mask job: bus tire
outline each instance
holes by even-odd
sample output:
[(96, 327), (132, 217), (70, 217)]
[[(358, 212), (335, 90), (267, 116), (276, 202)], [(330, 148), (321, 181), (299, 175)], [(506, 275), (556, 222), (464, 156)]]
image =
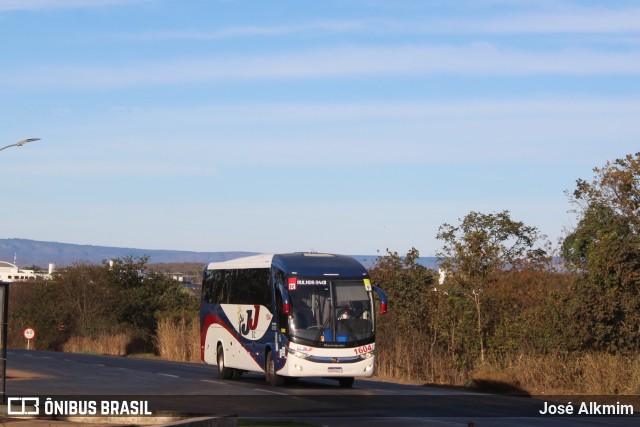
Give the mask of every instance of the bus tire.
[(266, 376), (266, 381), (272, 386), (282, 386), (284, 383), (284, 377), (278, 375), (275, 371), (275, 364), (272, 351), (268, 351), (266, 358), (265, 370)]
[(354, 382), (354, 377), (342, 377), (338, 379), (341, 388), (351, 388)]
[(220, 379), (229, 379), (232, 377), (233, 371), (231, 368), (226, 367), (223, 348), (221, 344), (218, 344), (216, 353), (217, 359), (218, 374)]

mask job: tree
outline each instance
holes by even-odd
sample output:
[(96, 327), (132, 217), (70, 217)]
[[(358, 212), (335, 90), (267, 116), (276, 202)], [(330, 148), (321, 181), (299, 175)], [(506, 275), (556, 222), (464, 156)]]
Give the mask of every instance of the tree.
[(616, 215), (626, 219), (632, 226), (637, 234), (640, 223), (640, 152), (633, 155), (629, 155), (611, 162), (607, 161), (602, 168), (594, 167), (595, 178), (590, 182), (580, 179), (576, 181), (577, 185), (573, 193), (573, 201), (585, 210), (592, 206), (608, 206)]
[(12, 305), (12, 322), (22, 327), (33, 326), (38, 330), (38, 341), (44, 348), (59, 349), (70, 337), (77, 336), (92, 337), (119, 332), (132, 332), (151, 347), (151, 337), (155, 334), (158, 320), (162, 318), (193, 318), (197, 311), (198, 302), (191, 293), (178, 282), (163, 274), (145, 272), (147, 258), (124, 257), (102, 265), (78, 264), (57, 270), (52, 279), (31, 285), (18, 298), (19, 305)]
[(10, 318), (9, 325), (11, 342), (10, 346), (21, 346), (24, 342), (22, 335), (23, 328), (32, 327), (37, 331), (35, 343), (35, 348), (42, 349), (59, 350), (62, 344), (69, 338), (71, 331), (68, 326), (73, 323), (73, 317), (68, 306), (64, 305), (57, 288), (53, 282), (49, 281), (34, 282), (28, 283), (22, 283), (11, 290), (10, 296), (11, 300), (9, 306)]
[(614, 353), (627, 352), (637, 352), (640, 347), (640, 249), (640, 152), (606, 163), (602, 168), (594, 167), (594, 177), (590, 182), (579, 178), (576, 182), (576, 188), (570, 196), (578, 221), (576, 227), (568, 233), (562, 245), (562, 255), (565, 265), (577, 273), (579, 278), (572, 289), (572, 298), (567, 307), (569, 317), (580, 320), (572, 323), (573, 348), (605, 350)]
[(150, 336), (156, 333), (157, 321), (160, 317), (189, 317), (197, 311), (197, 301), (190, 292), (179, 283), (164, 274), (146, 271), (147, 257), (123, 257), (102, 265), (115, 289), (118, 298), (113, 305), (113, 311), (118, 322), (134, 329), (145, 332)]
[(78, 334), (83, 335), (94, 336), (98, 334), (112, 331), (115, 320), (111, 308), (117, 296), (113, 287), (109, 282), (103, 268), (86, 263), (77, 263), (72, 266), (58, 270), (53, 274), (52, 283), (56, 290), (58, 304), (65, 308), (68, 313), (72, 324), (66, 326)]
[(437, 299), (438, 295), (434, 292), (435, 280), (435, 272), (418, 263), (419, 253), (417, 249), (411, 248), (404, 257), (395, 252), (387, 250), (387, 254), (378, 258), (376, 265), (369, 272), (374, 284), (381, 287), (386, 293), (390, 304), (388, 313), (378, 318), (379, 369), (388, 374), (396, 375), (400, 374), (412, 378), (434, 377), (427, 370), (434, 371), (438, 340), (441, 334), (437, 326), (443, 316), (438, 312)]
[(371, 277), (374, 283), (384, 289), (391, 303), (390, 316), (394, 316), (394, 327), (404, 330), (412, 329), (421, 332), (427, 327), (429, 314), (426, 309), (427, 301), (429, 294), (433, 289), (434, 283), (434, 272), (418, 263), (419, 251), (412, 247), (403, 258), (396, 252), (387, 251), (387, 256), (379, 257), (376, 264), (370, 271)]
[(444, 241), (444, 247), (437, 254), (441, 261), (440, 269), (446, 274), (445, 285), (451, 292), (460, 292), (472, 300), (476, 311), (476, 328), (481, 360), (484, 360), (485, 352), (485, 330), (482, 313), (483, 292), (498, 272), (528, 268), (540, 268), (548, 265), (550, 260), (545, 249), (535, 245), (543, 239), (536, 228), (511, 219), (509, 210), (493, 214), (485, 214), (477, 212), (471, 212), (462, 219), (460, 225), (454, 226), (445, 223), (439, 228), (437, 239)]
[(613, 288), (620, 287), (626, 289), (636, 286), (639, 278), (638, 274), (640, 270), (640, 239), (631, 222), (622, 216), (609, 206), (597, 203), (589, 206), (584, 210), (576, 228), (566, 237), (562, 245), (562, 256), (566, 266), (574, 271), (582, 273), (588, 283), (604, 288)]
[(571, 201), (578, 216), (578, 223), (574, 230), (570, 231), (562, 244), (562, 255), (567, 266), (586, 275), (588, 281), (592, 284), (607, 288), (620, 286), (626, 289), (637, 286), (640, 281), (640, 152), (605, 164), (602, 168), (594, 168), (595, 178), (589, 182), (578, 178), (576, 188), (571, 195)]

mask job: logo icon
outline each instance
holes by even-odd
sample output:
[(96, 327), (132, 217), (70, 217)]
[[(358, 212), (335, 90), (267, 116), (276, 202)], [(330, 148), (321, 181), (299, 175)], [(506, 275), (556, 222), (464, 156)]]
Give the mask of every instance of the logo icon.
[[(247, 317), (245, 323), (244, 316), (241, 316), (240, 329), (241, 334), (244, 336), (248, 335), (250, 331), (255, 331), (258, 325), (260, 308), (260, 305), (254, 305), (254, 310), (246, 310)], [(255, 309), (255, 314), (253, 313)]]
[[(39, 397), (14, 397), (7, 399), (7, 415), (39, 415)], [(31, 411), (31, 405), (33, 408)]]

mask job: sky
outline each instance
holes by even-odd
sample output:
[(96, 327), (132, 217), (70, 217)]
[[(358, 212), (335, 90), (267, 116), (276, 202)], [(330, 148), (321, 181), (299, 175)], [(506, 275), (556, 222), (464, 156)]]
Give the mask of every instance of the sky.
[(273, 252), (314, 251), (367, 255), (417, 248), (422, 256), (433, 256), (444, 244), (435, 238), (442, 223), (457, 225), (467, 213), (510, 211), (512, 219), (536, 227), (555, 244), (577, 221), (568, 197), (578, 179), (592, 180), (593, 168), (640, 150), (640, 5), (637, 1), (491, 0), (324, 0), (320, 2), (285, 0), (1, 0), (0, 5), (0, 147), (34, 136), (42, 140), (0, 151), (0, 238), (20, 238), (68, 243), (152, 249)]

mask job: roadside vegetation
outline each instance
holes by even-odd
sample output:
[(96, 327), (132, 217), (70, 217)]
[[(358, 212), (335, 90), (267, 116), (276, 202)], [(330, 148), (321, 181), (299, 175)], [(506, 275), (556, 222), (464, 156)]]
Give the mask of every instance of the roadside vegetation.
[(371, 271), (372, 279), (387, 292), (391, 302), (388, 315), (381, 317), (378, 342), (379, 374), (413, 381), (440, 384), (469, 385), (508, 392), (536, 394), (566, 393), (583, 394), (640, 394), (640, 160), (639, 152), (595, 168), (592, 181), (578, 179), (575, 191), (568, 193), (577, 219), (577, 226), (568, 232), (559, 249), (562, 264), (558, 265), (550, 245), (537, 229), (511, 219), (509, 211), (487, 214), (471, 212), (456, 225), (442, 224), (437, 237), (442, 241), (440, 275), (417, 264), (418, 251), (413, 249), (403, 256), (390, 251)]
[[(528, 394), (639, 394), (640, 386), (640, 152), (595, 168), (592, 180), (577, 179), (575, 191), (566, 193), (573, 205), (577, 226), (568, 232), (556, 251), (540, 231), (512, 218), (509, 211), (487, 213), (471, 212), (454, 224), (441, 224), (437, 236), (442, 243), (439, 272), (418, 264), (419, 252), (413, 248), (404, 255), (389, 250), (370, 271), (372, 281), (386, 291), (390, 302), (388, 315), (378, 317), (377, 348), (378, 360), (377, 375), (390, 379), (421, 383), (475, 387), (486, 390)], [(146, 268), (146, 258), (125, 258), (101, 265), (79, 264), (57, 271), (51, 281), (19, 284), (11, 288), (9, 346), (23, 349), (22, 329), (32, 325), (38, 332), (35, 344), (38, 349), (93, 352), (120, 355), (149, 352), (171, 360), (200, 361), (197, 299), (181, 285), (159, 272), (140, 275)]]
[(89, 352), (117, 355), (127, 355), (135, 353), (157, 353), (158, 343), (157, 335), (164, 322), (178, 322), (195, 319), (198, 308), (198, 302), (194, 295), (181, 284), (164, 274), (155, 272), (147, 272), (146, 265), (148, 260), (144, 258), (125, 257), (98, 265), (81, 263), (55, 271), (52, 280), (14, 285), (11, 289), (10, 296), (9, 347), (24, 348), (22, 329), (33, 326), (37, 332), (34, 344), (36, 348), (46, 350)]

